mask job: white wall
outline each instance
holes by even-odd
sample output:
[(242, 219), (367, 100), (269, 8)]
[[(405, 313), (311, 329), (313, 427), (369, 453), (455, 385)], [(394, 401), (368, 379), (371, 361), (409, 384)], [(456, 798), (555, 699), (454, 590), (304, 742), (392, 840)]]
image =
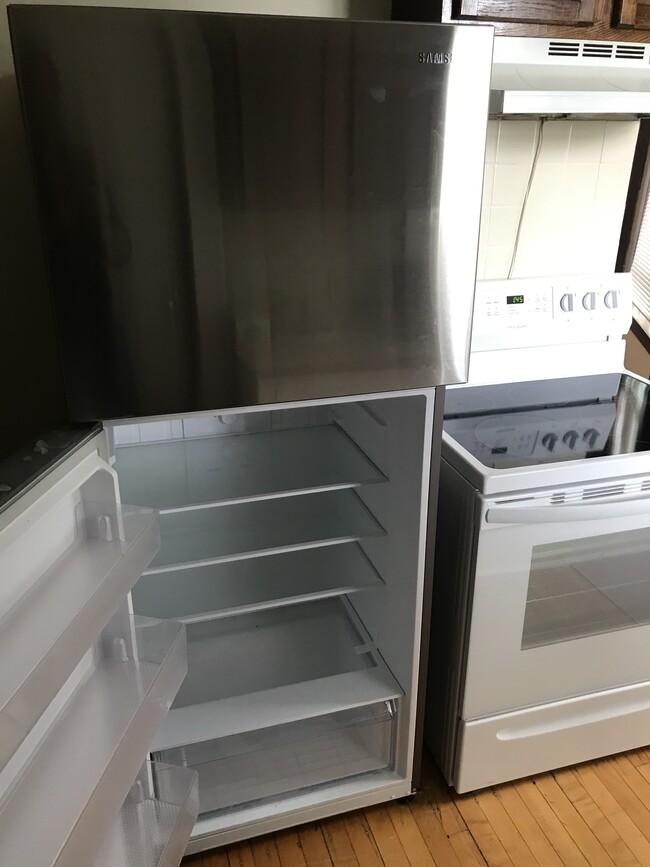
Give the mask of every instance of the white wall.
[[(613, 271), (615, 263), (639, 123), (635, 120), (617, 121), (568, 120), (546, 121), (541, 128), (540, 120), (503, 120), (489, 122), (479, 250), (478, 279), (507, 278), (514, 258), (512, 277)], [(530, 180), (541, 129), (542, 139), (536, 164)], [(515, 256), (515, 243), (520, 222), (519, 240)], [(530, 182), (530, 188), (525, 208), (523, 202)]]

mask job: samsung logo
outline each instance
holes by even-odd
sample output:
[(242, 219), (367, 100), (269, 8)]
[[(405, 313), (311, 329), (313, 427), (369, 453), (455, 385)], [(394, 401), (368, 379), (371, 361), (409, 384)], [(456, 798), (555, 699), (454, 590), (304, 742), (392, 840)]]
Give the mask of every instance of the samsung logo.
[(419, 63), (424, 64), (449, 64), (452, 59), (452, 53), (424, 52), (420, 52), (418, 56)]

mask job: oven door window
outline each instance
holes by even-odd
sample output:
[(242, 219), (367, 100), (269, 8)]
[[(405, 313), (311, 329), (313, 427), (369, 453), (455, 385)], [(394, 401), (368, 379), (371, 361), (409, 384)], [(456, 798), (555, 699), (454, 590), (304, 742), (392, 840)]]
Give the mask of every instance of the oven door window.
[(650, 623), (650, 530), (643, 528), (576, 540), (570, 540), (533, 546), (521, 645), (523, 650)]

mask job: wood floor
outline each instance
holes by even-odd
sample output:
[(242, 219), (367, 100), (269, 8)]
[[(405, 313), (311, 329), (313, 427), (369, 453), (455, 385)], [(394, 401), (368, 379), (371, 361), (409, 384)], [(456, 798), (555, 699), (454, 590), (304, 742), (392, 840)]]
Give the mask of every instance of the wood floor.
[(585, 867), (613, 867), (617, 865), (650, 867), (650, 750), (640, 750), (459, 797), (447, 788), (432, 765), (427, 765), (423, 790), (408, 801), (379, 806), (289, 830), (186, 859), (183, 867), (376, 867)]

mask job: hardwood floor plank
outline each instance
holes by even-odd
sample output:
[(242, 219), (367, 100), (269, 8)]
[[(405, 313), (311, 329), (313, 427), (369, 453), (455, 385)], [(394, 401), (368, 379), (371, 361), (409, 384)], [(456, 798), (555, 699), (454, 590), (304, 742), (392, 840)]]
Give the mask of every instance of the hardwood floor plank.
[(463, 867), (486, 867), (487, 863), (476, 843), (476, 841), (468, 829), (457, 832), (450, 836), (449, 840), (453, 848), (460, 860)]
[(585, 822), (552, 775), (548, 774), (536, 778), (537, 787), (575, 842), (591, 867), (615, 867), (614, 862), (590, 828)]
[(281, 864), (275, 842), (274, 835), (266, 835), (254, 839), (251, 843), (251, 848), (255, 864), (255, 867), (281, 867)]
[(428, 793), (430, 801), (439, 811), (446, 833), (450, 836), (455, 833), (467, 830), (467, 826), (459, 812), (455, 800), (458, 796), (448, 787), (444, 783), (441, 778), (436, 778), (432, 780)]
[(536, 783), (530, 780), (523, 780), (515, 784), (517, 791), (528, 808), (535, 816), (538, 823), (549, 840), (553, 840), (553, 846), (567, 867), (591, 867), (571, 836), (538, 789)]
[[(209, 863), (210, 858), (213, 853), (207, 852), (209, 853), (201, 853), (185, 856), (182, 861), (183, 867), (206, 867)], [(227, 853), (226, 855), (226, 867), (228, 867)]]
[(380, 853), (387, 867), (412, 867), (401, 844), (389, 814), (384, 806), (375, 806), (364, 811)]
[(301, 826), (298, 830), (298, 834), (304, 857), (308, 867), (331, 867), (332, 863), (327, 846), (320, 827), (318, 823), (309, 823), (311, 824)]
[(489, 789), (476, 794), (476, 799), (492, 829), (497, 836), (515, 867), (539, 867), (539, 863), (532, 852), (503, 805), (496, 796), (493, 790)]
[(635, 758), (636, 762), (640, 765), (646, 764), (650, 763), (650, 748), (647, 747), (642, 749), (637, 750), (631, 753), (625, 754)]
[(401, 844), (412, 867), (437, 867), (436, 861), (429, 850), (411, 811), (408, 804), (396, 802), (391, 804), (390, 816)]
[(384, 863), (366, 819), (362, 811), (344, 814), (344, 823), (351, 843), (358, 861), (362, 867), (384, 867)]
[(639, 862), (620, 835), (610, 820), (600, 809), (571, 769), (566, 769), (554, 772), (555, 779), (575, 808), (618, 867), (637, 867)]
[(409, 807), (430, 853), (438, 867), (464, 867), (454, 850), (443, 828), (439, 814), (422, 794), (418, 794), (412, 800)]
[(644, 774), (642, 774), (638, 768), (633, 765), (628, 756), (624, 755), (611, 756), (610, 762), (617, 770), (633, 791), (645, 805), (650, 806), (650, 784)]
[(487, 863), (492, 867), (513, 867), (513, 861), (509, 856), (478, 802), (478, 798), (473, 795), (463, 795), (456, 798), (456, 804), (461, 815)]
[(229, 861), (226, 849), (222, 848), (221, 849), (213, 850), (206, 853), (202, 853), (188, 857), (183, 860), (183, 865), (187, 865), (187, 867), (229, 867)]
[(615, 766), (607, 760), (602, 760), (594, 765), (594, 771), (629, 817), (637, 826), (646, 839), (650, 839), (650, 811), (637, 796), (620, 774)]
[(501, 802), (504, 808), (523, 837), (534, 856), (542, 867), (564, 867), (563, 862), (533, 815), (519, 795), (514, 785), (508, 784), (495, 788), (495, 795)]
[(650, 843), (632, 820), (596, 773), (593, 765), (581, 765), (571, 770), (583, 785), (585, 789), (613, 826), (635, 856), (643, 866), (650, 864)]
[(618, 812), (622, 811), (622, 807), (613, 794), (606, 785), (595, 772), (595, 764), (582, 764), (571, 769), (572, 772), (583, 785), (594, 801), (608, 817)]
[(630, 753), (623, 754), (627, 755), (634, 766), (638, 766), (645, 763), (647, 760), (642, 755), (643, 751), (641, 750)]
[(305, 858), (297, 831), (289, 829), (276, 833), (275, 838), (276, 846), (282, 867), (306, 867), (307, 863)]
[(359, 863), (349, 837), (344, 822), (340, 817), (333, 819), (329, 819), (321, 824), (324, 838), (332, 861), (335, 867), (359, 867)]
[(228, 848), (228, 859), (229, 867), (255, 867), (255, 862), (251, 848), (248, 843), (244, 842)]
[(426, 793), (432, 806), (439, 815), (441, 823), (453, 849), (464, 867), (481, 867), (487, 863), (474, 838), (468, 829), (455, 803), (453, 790), (446, 786), (440, 775), (437, 771)]

